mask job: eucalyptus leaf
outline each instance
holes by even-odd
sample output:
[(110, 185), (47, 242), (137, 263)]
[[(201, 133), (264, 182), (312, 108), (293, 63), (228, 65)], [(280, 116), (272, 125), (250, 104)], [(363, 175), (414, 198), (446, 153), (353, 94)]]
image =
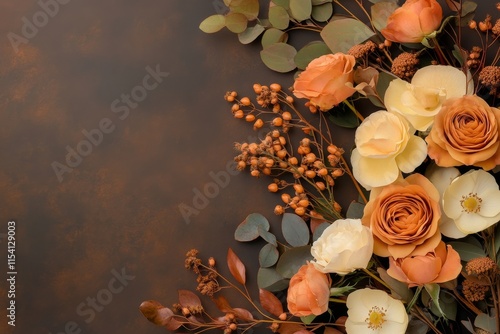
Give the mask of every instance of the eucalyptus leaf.
[(353, 46), (361, 43), (374, 36), (374, 32), (365, 24), (355, 19), (349, 18), (341, 18), (339, 19), (331, 20), (323, 29), (320, 34), (325, 43), (329, 46), (330, 50), (335, 53), (340, 52), (346, 53)]
[(268, 28), (264, 33), (262, 37), (261, 41), (263, 48), (265, 48), (273, 44), (278, 43), (286, 43), (288, 38), (288, 34), (278, 29), (274, 28)]
[(293, 247), (297, 247), (304, 246), (308, 244), (310, 238), (309, 233), (309, 227), (301, 217), (295, 214), (289, 213), (284, 213), (281, 224), (282, 230), (283, 235), (286, 241)]
[(224, 28), (226, 23), (226, 19), (224, 15), (216, 14), (217, 15), (212, 15), (208, 17), (200, 23), (199, 28), (201, 30), (206, 33), (214, 33), (219, 31), (223, 28)]
[(382, 1), (375, 4), (371, 7), (372, 22), (373, 22), (375, 28), (380, 31), (386, 27), (388, 17), (399, 7), (397, 3), (384, 1)]
[(348, 128), (356, 128), (360, 123), (360, 122), (358, 118), (351, 110), (345, 109), (338, 107), (340, 108), (334, 108), (330, 113), (329, 119), (335, 124), (341, 127)]
[(294, 59), (295, 63), (299, 69), (303, 69), (304, 70), (311, 61), (323, 55), (331, 53), (328, 47), (324, 42), (320, 41), (314, 41), (309, 43), (299, 50), (296, 55)]
[(327, 3), (332, 3), (332, 0), (312, 0), (312, 4), (313, 6), (317, 6)]
[(483, 249), (482, 248), (472, 244), (464, 242), (458, 241), (452, 241), (448, 243), (448, 244), (452, 246), (454, 250), (458, 252), (462, 261), (468, 261), (475, 258), (481, 257), (485, 257), (486, 255)]
[(277, 263), (276, 270), (279, 274), (285, 278), (290, 278), (297, 273), (300, 267), (304, 265), (309, 261), (313, 259), (311, 252), (311, 246), (309, 245), (300, 247), (292, 248), (283, 253)]
[(280, 6), (269, 7), (269, 20), (273, 27), (274, 27), (281, 30), (287, 29), (289, 25), (290, 19), (289, 15), (286, 9)]
[(251, 27), (247, 27), (247, 29), (243, 32), (239, 34), (238, 33), (238, 38), (241, 43), (244, 44), (248, 44), (252, 42), (258, 38), (265, 30), (265, 29), (262, 25), (258, 24), (254, 25), (256, 26)]
[(376, 86), (377, 95), (383, 99), (384, 99), (385, 93), (391, 81), (397, 78), (397, 77), (393, 75), (383, 71), (380, 71)]
[(260, 55), (262, 60), (266, 66), (275, 71), (282, 73), (290, 72), (296, 68), (294, 58), (297, 53), (296, 49), (292, 46), (285, 43), (275, 43), (266, 47), (261, 51)]
[(434, 283), (430, 284), (425, 284), (424, 286), (425, 290), (429, 295), (432, 301), (435, 308), (434, 311), (436, 315), (436, 312), (438, 316), (441, 316), (446, 317), (444, 312), (441, 307), (440, 302), (439, 295), (440, 297), (440, 287), (437, 283)]
[(327, 222), (323, 222), (325, 223), (322, 223), (318, 226), (316, 228), (313, 234), (313, 242), (317, 240), (322, 234), (326, 228), (330, 226), (331, 224)]
[(265, 267), (265, 268), (274, 266), (275, 265), (279, 258), (279, 253), (275, 245), (269, 244), (264, 245), (262, 249), (260, 250), (259, 255), (259, 261), (260, 267)]
[(495, 317), (491, 317), (484, 313), (482, 313), (477, 316), (474, 321), (474, 326), (478, 327), (486, 331), (491, 333), (495, 333), (496, 331), (496, 321), (500, 321), (500, 319), (496, 319)]
[(274, 292), (282, 291), (288, 287), (288, 280), (284, 279), (274, 268), (259, 268), (257, 275), (257, 283), (259, 288)]
[(254, 20), (258, 17), (259, 11), (259, 0), (232, 0), (229, 6), (231, 12), (236, 13), (242, 14), (250, 21)]
[(272, 0), (272, 3), (277, 4), (275, 5), (280, 6), (288, 10), (290, 7), (290, 0)]
[(311, 15), (314, 20), (320, 22), (325, 22), (329, 20), (333, 14), (333, 5), (330, 1), (325, 3), (313, 6)]
[(244, 221), (240, 223), (235, 231), (235, 240), (242, 242), (252, 241), (259, 237), (259, 227), (264, 230), (268, 231), (270, 227), (268, 220), (262, 215), (257, 213), (253, 213), (248, 215)]
[(246, 16), (240, 13), (227, 13), (225, 22), (226, 26), (231, 32), (238, 33), (238, 34), (243, 32), (246, 30), (248, 22)]
[(267, 242), (275, 246), (277, 246), (277, 240), (275, 235), (267, 231), (260, 226), (258, 228), (258, 232), (261, 237)]
[(462, 17), (464, 17), (469, 14), (473, 14), (475, 11), (477, 7), (477, 3), (476, 3), (472, 1), (464, 1), (462, 4), (462, 13), (461, 11)]
[(312, 4), (311, 0), (290, 0), (290, 5), (289, 3), (291, 16), (298, 21), (303, 21), (308, 19), (311, 17), (312, 9)]
[(361, 203), (357, 202), (352, 202), (349, 206), (347, 211), (346, 214), (346, 218), (355, 219), (359, 219), (363, 217), (365, 205)]
[(378, 267), (377, 270), (381, 279), (387, 284), (393, 293), (398, 297), (407, 302), (411, 301), (414, 295), (411, 289), (408, 288), (408, 285), (395, 279), (388, 275), (386, 270), (381, 267)]

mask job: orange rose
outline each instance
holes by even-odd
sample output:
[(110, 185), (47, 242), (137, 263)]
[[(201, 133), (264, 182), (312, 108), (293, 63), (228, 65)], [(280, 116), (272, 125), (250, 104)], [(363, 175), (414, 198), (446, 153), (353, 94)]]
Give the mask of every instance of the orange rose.
[(382, 35), (388, 40), (401, 43), (419, 43), (423, 40), (425, 36), (429, 35), (438, 29), (442, 20), (442, 8), (436, 0), (407, 0), (402, 7), (398, 8), (389, 16), (386, 27), (381, 30)]
[(314, 265), (311, 263), (302, 266), (296, 274), (291, 278), (287, 296), (288, 310), (295, 316), (307, 316), (312, 314), (319, 315), (327, 311), (330, 293), (331, 281), (330, 276), (322, 273), (315, 269)]
[(356, 91), (353, 87), (354, 66), (356, 62), (353, 56), (340, 53), (324, 55), (311, 61), (307, 67), (298, 77), (294, 83), (293, 92), (296, 97), (309, 99), (311, 104), (323, 111), (326, 111), (337, 105), (352, 95)]
[(362, 220), (363, 225), (371, 227), (374, 239), (374, 254), (386, 257), (391, 256), (397, 259), (413, 255), (425, 255), (436, 248), (441, 240), (441, 236), (438, 226), (441, 215), (439, 203), (440, 194), (431, 182), (420, 174), (413, 174), (403, 180), (399, 180), (387, 186), (373, 189), (370, 195), (370, 199), (365, 208)]
[(500, 140), (499, 135), (500, 109), (491, 107), (480, 97), (473, 95), (468, 95), (460, 98), (451, 99), (444, 102), (440, 111), (436, 116), (433, 127), (426, 139), (428, 146), (428, 154), (439, 166), (446, 167), (465, 165), (471, 165), (481, 167), (486, 170), (492, 169), (500, 163)]
[(389, 268), (387, 272), (390, 276), (399, 281), (406, 283), (411, 287), (434, 283), (443, 283), (454, 279), (460, 274), (462, 267), (459, 254), (449, 245), (447, 246), (441, 241), (435, 250), (424, 255), (414, 256), (399, 259), (389, 258), (390, 264)]

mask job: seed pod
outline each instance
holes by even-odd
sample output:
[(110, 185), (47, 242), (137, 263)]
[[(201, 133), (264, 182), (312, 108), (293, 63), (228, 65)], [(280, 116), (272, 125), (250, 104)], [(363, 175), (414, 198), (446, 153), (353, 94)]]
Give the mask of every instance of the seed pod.
[(243, 110), (239, 109), (240, 110), (235, 111), (233, 115), (235, 116), (233, 117), (240, 119), (244, 117), (245, 116)]
[(291, 196), (289, 194), (285, 193), (284, 192), (281, 196), (282, 201), (286, 204), (289, 204), (291, 200)]
[(311, 178), (311, 179), (315, 177), (316, 177), (316, 172), (312, 170), (307, 170), (305, 173), (306, 177)]
[(303, 216), (305, 214), (306, 210), (304, 207), (298, 207), (294, 210), (295, 214), (296, 214), (300, 216)]
[(289, 164), (294, 165), (298, 165), (298, 159), (295, 157), (290, 157), (288, 160)]
[(272, 122), (273, 126), (279, 127), (282, 126), (283, 122), (283, 119), (281, 117), (277, 117), (275, 118), (274, 118)]
[(261, 85), (257, 83), (256, 82), (253, 86), (253, 89), (256, 94), (260, 94), (262, 91), (262, 85)]
[(287, 96), (286, 99), (287, 102), (291, 104), (295, 101), (294, 100), (292, 96)]
[(290, 112), (286, 111), (282, 113), (282, 118), (287, 121), (290, 121), (292, 118), (292, 116)]
[(270, 85), (270, 87), (271, 91), (276, 92), (282, 91), (281, 90), (281, 85), (277, 83), (274, 83)]
[(254, 124), (253, 128), (255, 129), (253, 130), (257, 129), (262, 128), (263, 124), (264, 126), (264, 121), (261, 119), (257, 119)]
[(254, 122), (256, 118), (255, 115), (251, 114), (249, 114), (245, 116), (245, 120), (248, 122)]
[(298, 202), (299, 207), (304, 207), (304, 208), (308, 207), (310, 203), (309, 200), (305, 199), (303, 199)]
[(294, 184), (293, 187), (297, 194), (299, 194), (304, 193), (304, 189), (302, 185), (298, 184)]
[(276, 183), (272, 183), (268, 185), (268, 189), (270, 192), (274, 192), (273, 193), (278, 191), (279, 189), (278, 190), (278, 185)]
[(319, 181), (315, 183), (317, 188), (322, 191), (326, 189), (326, 187), (324, 183)]
[(251, 104), (251, 102), (249, 98), (247, 97), (243, 97), (242, 99), (241, 97), (240, 103), (244, 106), (250, 106)]

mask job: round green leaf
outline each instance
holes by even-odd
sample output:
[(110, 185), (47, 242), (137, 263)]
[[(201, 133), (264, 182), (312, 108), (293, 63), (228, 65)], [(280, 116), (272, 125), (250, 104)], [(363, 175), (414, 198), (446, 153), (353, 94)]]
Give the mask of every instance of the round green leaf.
[(290, 5), (290, 0), (272, 0), (272, 4), (273, 3), (278, 6), (280, 6), (286, 9), (289, 9)]
[(310, 237), (309, 232), (309, 228), (303, 219), (299, 216), (295, 214), (289, 213), (284, 213), (281, 225), (282, 227), (282, 232), (285, 239), (290, 245), (294, 247), (298, 247), (303, 246), (308, 244)]
[(274, 27), (281, 30), (288, 28), (290, 18), (286, 9), (282, 7), (279, 6), (269, 7), (269, 20), (273, 27)]
[(239, 34), (238, 33), (238, 38), (241, 43), (244, 44), (248, 44), (254, 41), (260, 35), (264, 32), (265, 28), (261, 25), (260, 24), (256, 24), (256, 25), (252, 27), (248, 27), (245, 31)]
[(262, 60), (266, 66), (273, 70), (281, 73), (285, 73), (294, 70), (296, 67), (294, 60), (294, 58), (297, 52), (294, 47), (285, 43), (277, 43), (270, 45), (263, 49), (260, 54)]
[(235, 232), (235, 239), (241, 242), (245, 242), (254, 240), (259, 237), (259, 226), (263, 230), (268, 231), (270, 227), (268, 220), (262, 215), (257, 213), (253, 213), (248, 215), (244, 221), (240, 223)]
[(475, 258), (481, 257), (485, 257), (486, 255), (483, 249), (474, 244), (458, 241), (452, 241), (448, 243), (448, 244), (452, 246), (454, 250), (458, 252), (462, 261), (468, 261)]
[(268, 28), (264, 33), (261, 41), (263, 48), (265, 48), (273, 44), (278, 43), (286, 43), (288, 38), (288, 34), (278, 29), (274, 28)]
[(260, 250), (259, 255), (259, 261), (260, 267), (270, 267), (274, 265), (278, 261), (279, 257), (279, 253), (277, 249), (274, 245), (270, 244), (267, 244)]
[(290, 8), (291, 16), (297, 20), (298, 21), (303, 21), (308, 19), (311, 17), (312, 9), (312, 5), (311, 0), (290, 0)]
[(325, 22), (329, 20), (333, 14), (333, 4), (329, 2), (318, 5), (312, 7), (312, 18), (317, 21), (320, 22)]
[(374, 32), (364, 23), (355, 19), (349, 18), (341, 18), (330, 21), (323, 29), (320, 34), (325, 43), (329, 46), (330, 50), (335, 53), (340, 52), (346, 53), (353, 46), (361, 43), (374, 36)]
[(347, 211), (346, 214), (346, 218), (355, 219), (359, 219), (363, 217), (365, 205), (361, 203), (357, 202), (352, 202), (349, 206)]
[(229, 7), (231, 12), (235, 13), (239, 13), (245, 15), (246, 19), (251, 21), (256, 19), (258, 17), (259, 11), (259, 0), (234, 0), (230, 2)]
[(331, 225), (332, 224), (328, 222), (324, 222), (317, 226), (313, 234), (313, 242), (317, 240), (323, 233), (325, 229)]
[(324, 42), (320, 41), (314, 41), (301, 48), (298, 52), (294, 59), (295, 63), (299, 69), (305, 69), (312, 60), (317, 58), (323, 55), (331, 53), (330, 49), (328, 47)]
[(231, 31), (235, 33), (241, 33), (246, 30), (248, 22), (248, 21), (245, 15), (238, 13), (228, 13), (226, 16), (226, 27)]
[(214, 33), (220, 31), (224, 26), (225, 28), (225, 20), (226, 22), (225, 16), (217, 14), (218, 15), (213, 15), (208, 17), (200, 23), (199, 28), (201, 30), (206, 33)]
[(291, 278), (294, 274), (298, 272), (299, 268), (304, 265), (309, 261), (313, 259), (311, 252), (311, 245), (306, 246), (298, 247), (290, 249), (282, 254), (282, 255), (278, 261), (276, 268), (276, 271), (282, 276), (286, 278)]
[(288, 281), (283, 278), (274, 268), (259, 268), (257, 275), (257, 283), (259, 288), (274, 292), (282, 291), (288, 287)]
[(376, 29), (380, 31), (386, 27), (388, 17), (399, 7), (396, 3), (387, 2), (383, 1), (384, 2), (379, 2), (373, 5), (371, 8), (372, 21)]

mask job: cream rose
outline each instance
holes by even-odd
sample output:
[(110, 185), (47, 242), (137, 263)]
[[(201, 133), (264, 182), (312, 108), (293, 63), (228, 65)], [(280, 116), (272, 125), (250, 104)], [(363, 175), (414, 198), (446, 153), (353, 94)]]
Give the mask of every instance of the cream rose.
[(444, 242), (441, 241), (434, 251), (427, 253), (426, 255), (412, 256), (395, 260), (394, 258), (390, 257), (389, 260), (390, 265), (387, 272), (390, 276), (399, 281), (406, 283), (409, 287), (420, 286), (433, 283), (444, 283), (455, 279), (460, 273), (462, 268), (460, 256), (450, 245), (446, 246)]
[(442, 103), (447, 99), (460, 97), (473, 92), (474, 84), (472, 80), (468, 81), (466, 75), (459, 69), (452, 66), (438, 65), (430, 65), (417, 70), (410, 83), (399, 78), (391, 81), (386, 91), (384, 98), (384, 102), (388, 111), (396, 112), (402, 115), (411, 123), (413, 127), (420, 131), (425, 131), (434, 123), (434, 118), (441, 109)]
[(294, 83), (293, 92), (296, 97), (309, 99), (311, 104), (323, 111), (327, 111), (340, 103), (352, 95), (356, 91), (353, 87), (354, 68), (356, 61), (353, 56), (340, 53), (324, 55), (311, 61), (307, 67), (298, 77)]
[(401, 43), (420, 43), (426, 36), (431, 34), (437, 30), (441, 23), (443, 15), (441, 5), (435, 0), (407, 0), (402, 7), (395, 10), (388, 19), (386, 27), (381, 30), (382, 35), (388, 40)]
[(313, 244), (311, 250), (314, 259), (311, 263), (320, 271), (324, 273), (335, 273), (341, 275), (347, 274), (357, 269), (366, 268), (371, 258), (373, 251), (373, 238), (370, 229), (362, 224), (360, 219), (345, 219), (343, 220), (337, 220), (324, 230), (322, 234)]
[(403, 180), (399, 180), (388, 186), (373, 189), (370, 194), (370, 199), (365, 207), (362, 221), (363, 225), (371, 228), (374, 239), (374, 254), (385, 257), (391, 256), (397, 259), (413, 255), (424, 255), (435, 249), (441, 240), (441, 236), (438, 226), (441, 215), (439, 203), (440, 194), (430, 181), (420, 174), (412, 174)]
[(331, 281), (330, 276), (318, 271), (313, 264), (309, 263), (302, 266), (299, 270), (291, 279), (289, 285), (287, 297), (287, 303), (289, 312), (295, 316), (301, 317), (313, 314), (315, 315), (319, 315), (327, 311), (330, 293)]
[(436, 116), (434, 124), (426, 140), (428, 144), (428, 154), (439, 166), (446, 167), (465, 165), (471, 165), (480, 167), (486, 170), (491, 170), (500, 164), (500, 138), (499, 134), (500, 114), (500, 109), (491, 107), (480, 97), (473, 95), (467, 95), (460, 98), (450, 99), (444, 102), (440, 112)]
[(411, 126), (403, 117), (396, 114), (385, 111), (378, 111), (373, 113), (365, 119), (357, 129), (355, 135), (355, 141), (356, 147), (353, 151), (351, 157), (351, 161), (353, 168), (353, 174), (357, 181), (367, 189), (384, 186), (393, 182), (397, 179), (401, 171), (405, 173), (410, 173), (423, 162), (427, 155), (427, 148), (424, 140), (417, 136), (413, 135), (414, 130)]

